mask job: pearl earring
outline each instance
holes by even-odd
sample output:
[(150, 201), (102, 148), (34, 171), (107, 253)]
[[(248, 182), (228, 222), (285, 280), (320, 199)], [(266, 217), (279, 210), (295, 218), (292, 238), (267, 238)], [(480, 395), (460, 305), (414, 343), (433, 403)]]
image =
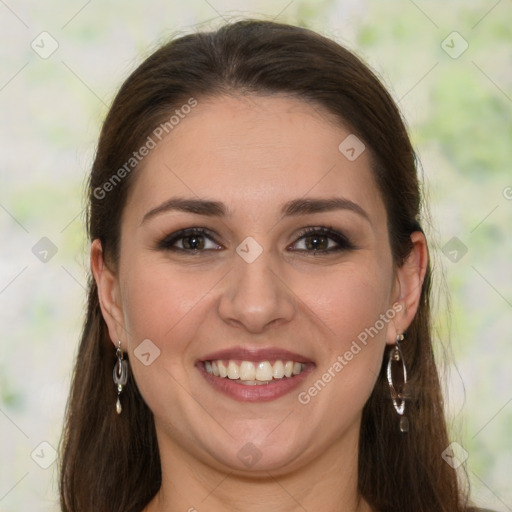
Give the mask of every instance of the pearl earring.
[(123, 352), (121, 348), (121, 339), (118, 342), (118, 347), (116, 350), (116, 354), (117, 360), (114, 367), (113, 372), (113, 380), (117, 388), (117, 392), (116, 411), (118, 415), (122, 413), (122, 408), (120, 400), (120, 395), (123, 389), (126, 384), (128, 376), (128, 366), (127, 362), (124, 358)]

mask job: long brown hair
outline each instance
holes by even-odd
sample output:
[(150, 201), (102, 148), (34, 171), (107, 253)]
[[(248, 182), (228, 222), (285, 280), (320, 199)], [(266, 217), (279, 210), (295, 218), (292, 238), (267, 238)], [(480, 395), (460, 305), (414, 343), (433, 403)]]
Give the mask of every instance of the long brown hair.
[[(134, 174), (141, 171), (141, 165), (127, 172), (105, 192), (104, 185), (132, 156), (157, 126), (188, 99), (229, 93), (256, 94), (286, 93), (324, 107), (363, 141), (371, 151), (374, 176), (387, 209), (389, 238), (395, 264), (399, 267), (411, 249), (410, 234), (419, 229), (421, 197), (414, 152), (398, 109), (390, 96), (373, 73), (355, 55), (336, 43), (307, 29), (268, 21), (245, 20), (222, 26), (219, 30), (183, 36), (164, 45), (145, 60), (126, 80), (119, 91), (104, 123), (88, 185), (87, 229), (90, 240), (100, 239), (105, 257), (114, 268), (118, 260), (121, 216)], [(61, 504), (64, 511), (138, 512), (151, 500), (161, 485), (161, 469), (153, 417), (131, 377), (123, 393), (123, 406), (128, 413), (117, 416), (114, 410), (116, 392), (112, 380), (115, 355), (100, 309), (96, 284), (91, 275), (88, 285), (88, 307), (77, 357), (62, 443), (61, 478)], [(379, 512), (461, 512), (467, 510), (466, 497), (459, 487), (456, 472), (440, 456), (449, 443), (443, 409), (441, 391), (432, 348), (430, 306), (431, 271), (429, 266), (423, 285), (419, 309), (409, 329), (403, 347), (412, 392), (406, 406), (411, 428), (406, 436), (399, 432), (396, 414), (391, 404), (384, 363), (374, 390), (363, 411), (359, 448), (359, 489), (362, 496)]]

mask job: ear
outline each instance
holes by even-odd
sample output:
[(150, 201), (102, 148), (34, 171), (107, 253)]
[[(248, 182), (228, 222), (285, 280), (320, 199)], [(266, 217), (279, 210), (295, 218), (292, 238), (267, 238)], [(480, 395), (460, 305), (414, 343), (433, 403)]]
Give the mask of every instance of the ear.
[(109, 269), (105, 262), (101, 242), (98, 238), (92, 242), (90, 254), (90, 263), (93, 274), (98, 290), (99, 301), (103, 317), (107, 325), (111, 340), (116, 348), (119, 340), (123, 341), (125, 331), (120, 296), (118, 277), (115, 272)]
[(426, 273), (428, 262), (428, 249), (425, 237), (421, 232), (417, 231), (412, 233), (410, 237), (413, 247), (403, 264), (396, 271), (393, 295), (394, 295), (393, 308), (396, 313), (392, 321), (389, 322), (385, 341), (389, 344), (395, 344), (397, 336), (407, 330), (417, 312), (420, 300), (424, 278)]

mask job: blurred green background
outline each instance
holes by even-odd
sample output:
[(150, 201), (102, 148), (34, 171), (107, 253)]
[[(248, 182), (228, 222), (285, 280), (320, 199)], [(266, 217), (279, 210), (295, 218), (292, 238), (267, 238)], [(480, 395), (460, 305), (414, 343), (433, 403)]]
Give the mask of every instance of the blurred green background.
[(446, 393), (452, 436), (465, 460), (474, 501), (501, 512), (512, 511), (512, 314), (512, 245), (510, 240), (512, 213), (511, 133), (512, 69), (511, 33), (512, 5), (510, 1), (334, 1), (279, 0), (267, 1), (193, 0), (182, 5), (165, 2), (76, 1), (20, 2), (0, 1), (0, 132), (1, 136), (0, 183), (0, 433), (0, 511), (57, 511), (57, 464), (53, 462), (53, 448), (57, 450), (73, 361), (84, 312), (88, 246), (84, 238), (82, 187), (92, 161), (101, 123), (115, 92), (129, 72), (160, 43), (170, 37), (201, 29), (217, 27), (225, 18), (247, 16), (277, 20), (307, 26), (334, 39), (358, 53), (377, 72), (398, 103), (407, 122), (422, 165), (424, 192), (431, 214), (424, 220), (437, 275), (436, 318), (437, 353), (446, 381)]

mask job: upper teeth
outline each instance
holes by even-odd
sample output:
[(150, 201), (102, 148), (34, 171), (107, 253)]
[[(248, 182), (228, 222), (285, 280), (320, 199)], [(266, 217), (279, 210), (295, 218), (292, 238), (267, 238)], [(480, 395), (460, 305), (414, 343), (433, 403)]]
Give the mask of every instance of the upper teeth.
[(268, 381), (299, 374), (304, 370), (305, 364), (288, 360), (284, 364), (282, 360), (276, 360), (273, 366), (268, 360), (257, 362), (247, 361), (243, 361), (239, 364), (233, 360), (229, 360), (226, 365), (223, 360), (216, 360), (212, 361), (205, 361), (204, 365), (207, 372), (216, 376), (225, 377), (232, 379), (239, 379), (243, 381)]

